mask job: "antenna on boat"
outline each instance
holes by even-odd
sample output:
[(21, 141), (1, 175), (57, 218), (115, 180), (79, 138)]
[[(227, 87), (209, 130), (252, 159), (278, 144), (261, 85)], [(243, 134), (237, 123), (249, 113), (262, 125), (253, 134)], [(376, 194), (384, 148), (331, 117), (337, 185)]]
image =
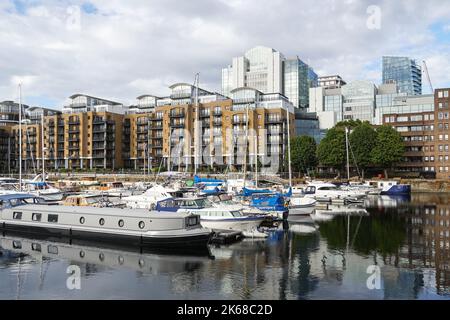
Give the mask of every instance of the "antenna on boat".
[(22, 85), (23, 84), (19, 83), (19, 190), (21, 193), (22, 189)]

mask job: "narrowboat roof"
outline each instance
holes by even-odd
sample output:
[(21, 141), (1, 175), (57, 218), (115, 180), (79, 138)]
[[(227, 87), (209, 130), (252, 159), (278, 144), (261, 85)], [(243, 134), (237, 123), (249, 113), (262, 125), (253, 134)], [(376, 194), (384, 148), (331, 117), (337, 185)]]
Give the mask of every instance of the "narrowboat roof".
[(157, 218), (181, 218), (186, 216), (186, 213), (163, 214), (159, 212), (155, 211), (150, 211), (146, 209), (132, 209), (110, 208), (84, 207), (75, 206), (43, 205), (38, 205), (31, 204), (27, 205), (18, 206), (13, 208), (14, 210), (40, 212), (44, 211), (53, 214), (78, 214), (114, 216), (123, 217), (134, 217)]

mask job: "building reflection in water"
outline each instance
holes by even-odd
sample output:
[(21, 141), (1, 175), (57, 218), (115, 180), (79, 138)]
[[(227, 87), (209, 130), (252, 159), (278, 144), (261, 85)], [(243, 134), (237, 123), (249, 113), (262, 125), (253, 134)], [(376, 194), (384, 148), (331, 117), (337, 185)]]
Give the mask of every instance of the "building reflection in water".
[[(142, 284), (144, 292), (139, 291), (137, 298), (223, 299), (415, 299), (449, 297), (449, 280), (450, 200), (442, 195), (413, 195), (411, 199), (382, 197), (371, 199), (367, 204), (368, 214), (333, 214), (330, 219), (305, 219), (285, 224), (263, 241), (250, 239), (229, 246), (211, 247), (211, 254), (214, 258), (177, 255), (148, 254), (117, 249), (101, 249), (84, 245), (64, 244), (57, 245), (58, 251), (47, 252), (52, 242), (39, 242), (41, 251), (33, 250), (33, 240), (2, 238), (0, 261), (1, 268), (17, 274), (18, 259), (23, 265), (22, 271), (34, 264), (44, 262), (50, 264), (59, 259), (82, 266), (82, 277), (95, 284), (99, 276), (109, 273), (123, 275), (124, 268), (133, 272), (137, 283), (119, 283), (122, 298), (127, 298), (137, 284)], [(375, 264), (381, 268), (382, 290), (369, 290), (366, 285), (368, 276), (367, 267)], [(116, 290), (112, 283), (102, 281), (103, 291)], [(87, 298), (105, 298), (96, 292)], [(14, 240), (21, 242), (22, 247), (14, 246)], [(49, 285), (42, 288), (52, 291), (53, 287)]]

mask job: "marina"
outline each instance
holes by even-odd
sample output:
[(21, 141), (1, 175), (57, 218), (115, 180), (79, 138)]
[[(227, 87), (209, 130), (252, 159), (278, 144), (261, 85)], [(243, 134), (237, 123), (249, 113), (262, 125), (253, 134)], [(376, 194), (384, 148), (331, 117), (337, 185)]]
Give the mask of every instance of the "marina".
[[(316, 299), (448, 299), (450, 295), (448, 243), (450, 205), (445, 196), (434, 194), (413, 194), (409, 197), (369, 196), (364, 205), (365, 212), (348, 210), (329, 212), (322, 210), (318, 214), (328, 219), (314, 219), (315, 215), (294, 217), (275, 228), (267, 228), (268, 237), (264, 239), (246, 238), (231, 243), (210, 245), (207, 250), (174, 252), (81, 239), (18, 234), (11, 231), (2, 231), (0, 238), (0, 297), (4, 299), (36, 299), (69, 298), (98, 299)], [(81, 269), (81, 290), (66, 289), (67, 268), (74, 265)], [(367, 288), (367, 268), (375, 264), (381, 269), (381, 288), (372, 290)]]

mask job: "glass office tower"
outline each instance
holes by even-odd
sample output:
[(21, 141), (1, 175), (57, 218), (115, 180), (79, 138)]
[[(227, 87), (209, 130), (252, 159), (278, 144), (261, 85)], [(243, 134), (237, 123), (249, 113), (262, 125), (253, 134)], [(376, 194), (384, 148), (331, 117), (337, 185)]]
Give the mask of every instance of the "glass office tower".
[(309, 66), (297, 57), (292, 59), (286, 59), (284, 62), (284, 94), (296, 107), (307, 108), (309, 104), (309, 89), (318, 86), (318, 76)]
[(397, 85), (400, 93), (406, 93), (409, 95), (422, 95), (422, 77), (421, 66), (414, 60), (407, 57), (402, 57), (384, 56), (382, 61), (383, 65), (382, 76), (383, 83), (390, 83), (395, 82)]

